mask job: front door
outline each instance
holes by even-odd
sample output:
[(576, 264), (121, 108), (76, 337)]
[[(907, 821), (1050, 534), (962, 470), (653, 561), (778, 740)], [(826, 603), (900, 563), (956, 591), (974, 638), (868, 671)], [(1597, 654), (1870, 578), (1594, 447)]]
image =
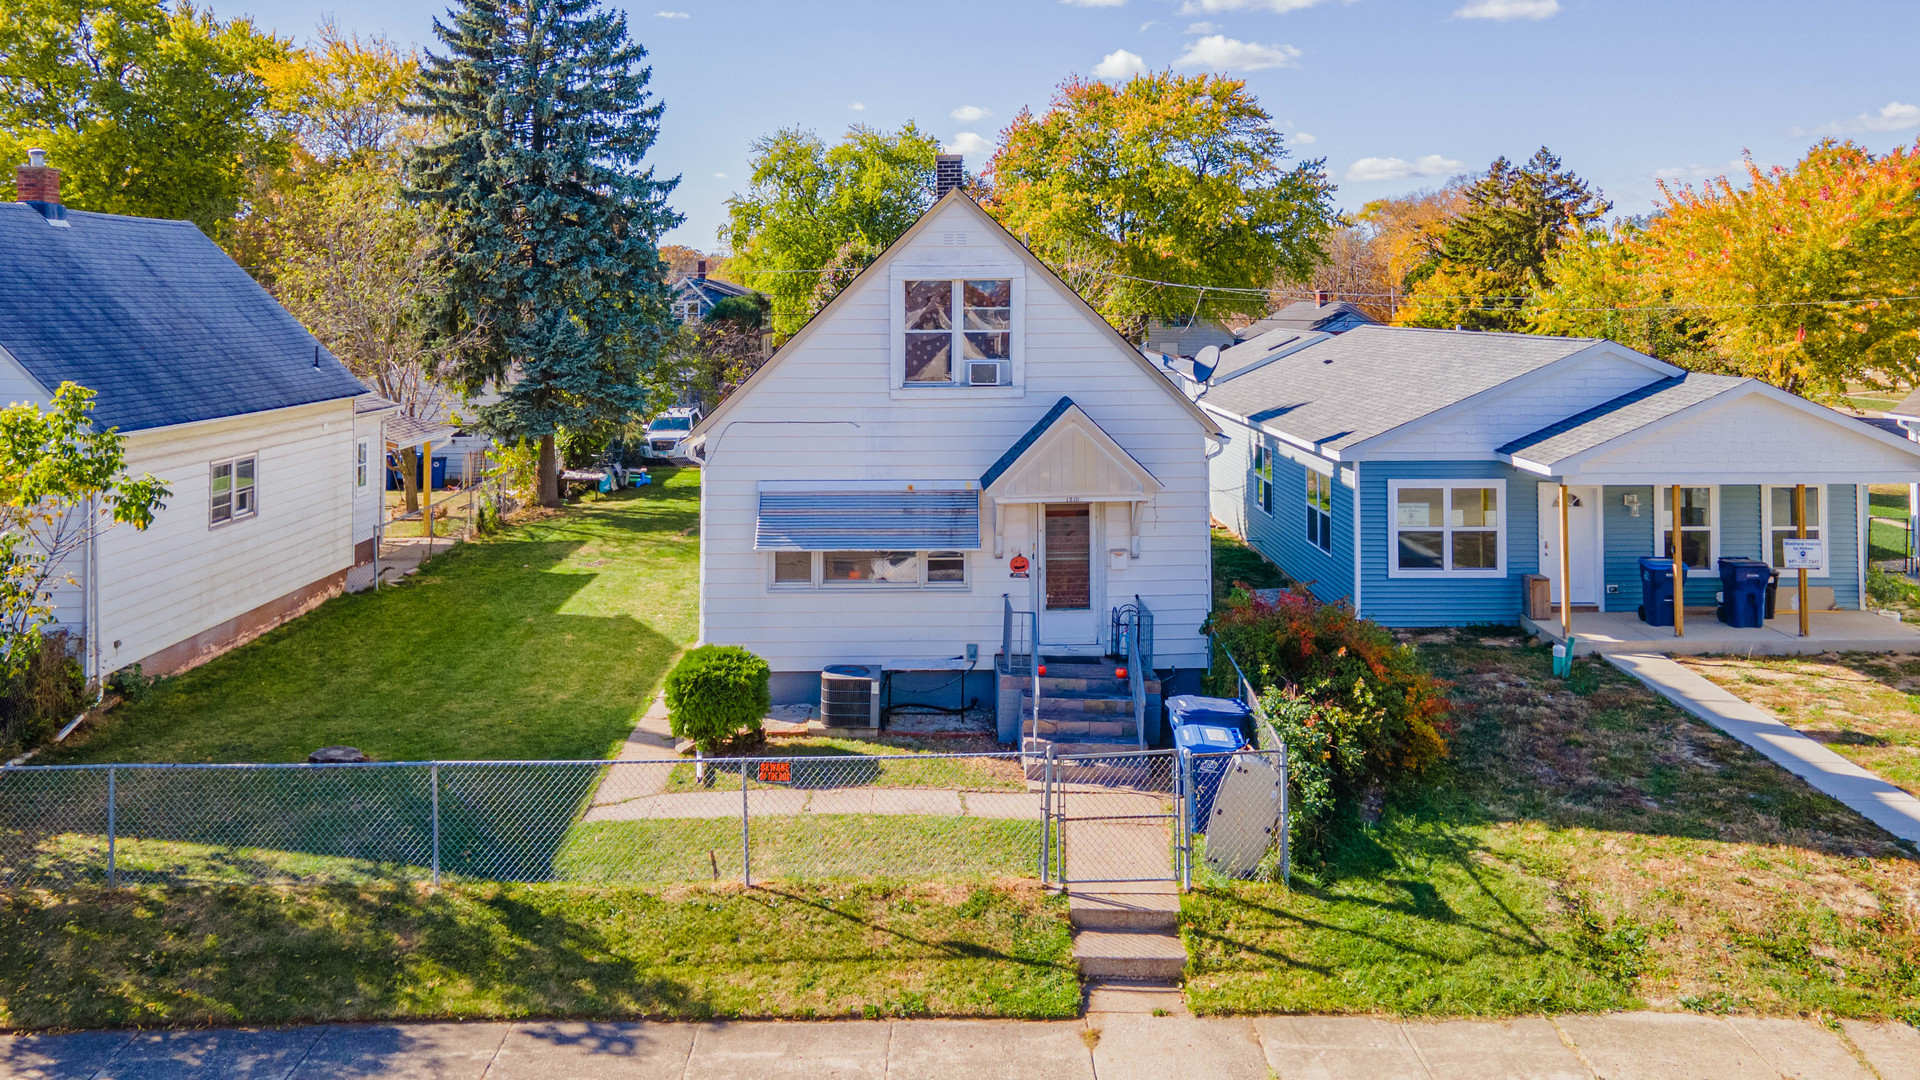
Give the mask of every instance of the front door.
[[(1572, 604), (1599, 606), (1602, 580), (1600, 522), (1600, 487), (1569, 487), (1568, 526)], [(1563, 593), (1561, 576), (1559, 484), (1541, 484), (1539, 500), (1541, 572), (1551, 580), (1553, 603), (1560, 604)]]
[(1092, 555), (1097, 548), (1098, 515), (1093, 504), (1044, 504), (1036, 564), (1040, 605), (1040, 633), (1043, 646), (1059, 648), (1094, 646), (1100, 642), (1099, 597), (1099, 567)]

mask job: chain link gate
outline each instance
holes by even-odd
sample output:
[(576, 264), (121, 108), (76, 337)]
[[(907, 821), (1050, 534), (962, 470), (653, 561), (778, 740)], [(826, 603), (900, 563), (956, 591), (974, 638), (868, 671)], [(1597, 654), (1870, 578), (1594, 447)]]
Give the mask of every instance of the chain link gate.
[(1041, 863), (1043, 880), (1065, 885), (1188, 880), (1190, 850), (1182, 759), (1173, 749), (1064, 756), (1050, 749), (1043, 771), (1044, 841)]

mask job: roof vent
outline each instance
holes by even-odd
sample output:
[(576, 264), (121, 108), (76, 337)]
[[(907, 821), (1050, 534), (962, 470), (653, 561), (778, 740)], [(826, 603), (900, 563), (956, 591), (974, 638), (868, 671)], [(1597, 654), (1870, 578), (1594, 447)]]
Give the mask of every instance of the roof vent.
[(16, 193), (17, 201), (33, 206), (52, 224), (66, 226), (66, 212), (60, 201), (60, 170), (46, 165), (46, 153), (44, 149), (34, 148), (29, 150), (27, 163), (16, 168)]
[(937, 201), (951, 191), (964, 187), (964, 156), (959, 154), (937, 154), (936, 159), (936, 170), (934, 196)]

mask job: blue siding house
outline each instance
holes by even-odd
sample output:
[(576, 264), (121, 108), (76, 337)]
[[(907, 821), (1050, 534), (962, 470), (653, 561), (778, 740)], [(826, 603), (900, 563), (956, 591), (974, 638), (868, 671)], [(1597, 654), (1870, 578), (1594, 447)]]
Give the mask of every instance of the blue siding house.
[[(1920, 445), (1752, 379), (1688, 372), (1610, 341), (1362, 325), (1339, 335), (1270, 333), (1224, 351), (1215, 370), (1175, 376), (1230, 437), (1211, 463), (1212, 515), (1324, 600), (1349, 602), (1364, 616), (1400, 628), (1521, 622), (1526, 576), (1549, 577), (1553, 607), (1634, 616), (1640, 603), (1639, 557), (1670, 554), (1677, 494), (1688, 609), (1712, 607), (1721, 589), (1716, 559), (1739, 555), (1784, 565), (1782, 539), (1796, 534), (1794, 491), (1805, 484), (1808, 534), (1826, 541), (1826, 567), (1811, 578), (1811, 611), (1859, 609), (1864, 598), (1866, 484), (1920, 481)], [(1564, 543), (1568, 582), (1560, 581)]]

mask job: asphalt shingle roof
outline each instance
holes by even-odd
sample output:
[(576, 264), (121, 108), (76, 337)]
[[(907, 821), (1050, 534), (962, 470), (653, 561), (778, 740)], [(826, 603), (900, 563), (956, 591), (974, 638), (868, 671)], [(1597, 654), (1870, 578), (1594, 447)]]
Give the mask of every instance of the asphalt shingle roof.
[(1393, 429), (1596, 345), (1600, 339), (1421, 329), (1365, 325), (1284, 356), (1210, 389), (1201, 402), (1291, 437), (1334, 450), (1346, 447)]
[(1015, 464), (1026, 451), (1055, 423), (1075, 405), (1070, 397), (1062, 396), (1054, 406), (1009, 448), (981, 477), (980, 484), (983, 489), (988, 487)]
[(1274, 313), (1243, 328), (1236, 335), (1242, 342), (1275, 329), (1303, 331), (1323, 331), (1336, 333), (1361, 325), (1376, 324), (1374, 320), (1356, 305), (1340, 300), (1321, 306), (1310, 300), (1300, 300), (1289, 304)]
[(1696, 373), (1688, 373), (1654, 382), (1501, 446), (1498, 452), (1549, 466), (1752, 381), (1741, 377)]
[(191, 223), (68, 211), (66, 228), (53, 227), (35, 208), (22, 203), (0, 203), (0, 346), (50, 392), (67, 380), (96, 391), (96, 423), (133, 431), (353, 397), (368, 390), (239, 266)]
[(1324, 335), (1308, 331), (1276, 329), (1245, 340), (1221, 351), (1212, 378), (1217, 383), (1236, 377), (1278, 352), (1322, 339)]

